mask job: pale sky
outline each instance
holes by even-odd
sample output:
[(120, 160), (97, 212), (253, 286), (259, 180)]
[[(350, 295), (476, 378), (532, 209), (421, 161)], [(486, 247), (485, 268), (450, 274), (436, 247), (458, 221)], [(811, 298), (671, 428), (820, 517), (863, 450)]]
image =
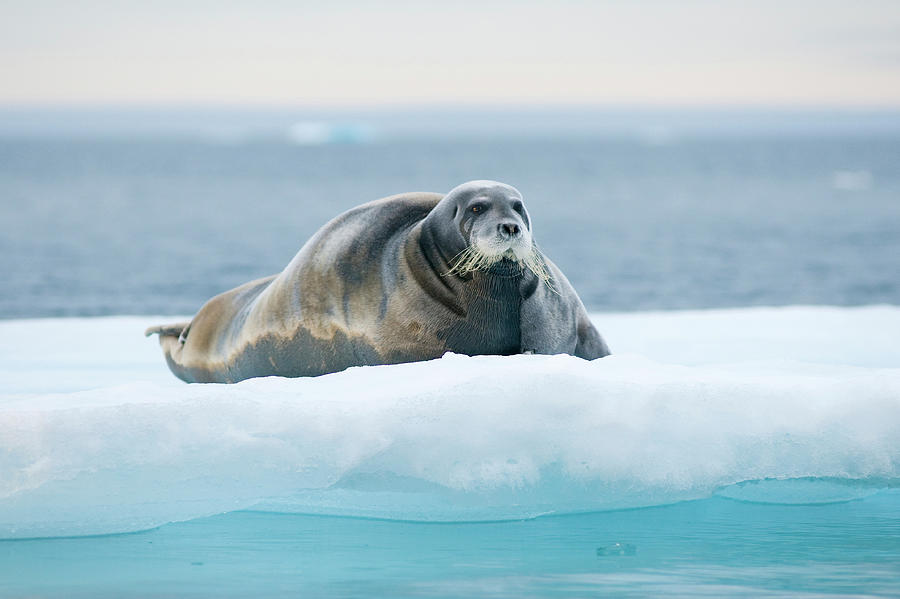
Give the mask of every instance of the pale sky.
[(682, 104), (803, 105), (900, 107), (900, 0), (593, 1), (373, 2), (188, 1), (0, 0), (0, 103), (202, 104), (351, 105), (418, 104)]

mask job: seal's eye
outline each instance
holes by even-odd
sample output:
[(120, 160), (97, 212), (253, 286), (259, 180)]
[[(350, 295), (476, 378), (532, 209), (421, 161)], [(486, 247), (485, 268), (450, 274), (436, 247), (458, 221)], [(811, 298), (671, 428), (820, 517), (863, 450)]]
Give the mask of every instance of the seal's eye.
[(522, 203), (517, 201), (512, 205), (512, 209), (516, 212), (520, 214), (522, 213), (523, 209), (523, 205)]
[(471, 206), (470, 209), (471, 212), (476, 214), (482, 212), (486, 209), (486, 205), (484, 204), (478, 203)]

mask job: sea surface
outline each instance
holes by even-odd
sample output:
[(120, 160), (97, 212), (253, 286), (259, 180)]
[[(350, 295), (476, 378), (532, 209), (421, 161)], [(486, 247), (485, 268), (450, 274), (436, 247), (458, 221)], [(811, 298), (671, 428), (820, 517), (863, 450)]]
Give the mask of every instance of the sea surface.
[(524, 195), (539, 246), (562, 268), (590, 310), (640, 310), (804, 304), (857, 305), (900, 302), (900, 113), (866, 120), (865, 115), (728, 113), (566, 114), (555, 113), (439, 115), (344, 115), (339, 117), (219, 115), (214, 127), (197, 114), (114, 114), (103, 121), (96, 113), (37, 114), (0, 111), (0, 281), (0, 318), (126, 314), (192, 314), (211, 296), (257, 277), (278, 273), (316, 230), (340, 212), (373, 199), (413, 190), (444, 192), (469, 179), (496, 179), (516, 186)]
[(0, 589), (6, 596), (99, 598), (116, 597), (470, 597), (510, 598), (533, 597), (896, 597), (900, 590), (898, 493), (896, 489), (862, 501), (815, 506), (749, 504), (719, 498), (659, 507), (510, 522), (435, 524), (247, 512), (238, 512), (172, 525), (136, 534), (100, 537), (0, 542)]
[[(900, 176), (900, 117), (895, 113), (804, 111), (578, 111), (301, 113), (297, 112), (6, 109), (0, 113), (0, 597), (647, 597), (895, 597), (900, 595)], [(310, 235), (337, 213), (366, 201), (410, 190), (444, 191), (476, 177), (499, 179), (522, 190), (542, 249), (570, 277), (614, 355), (592, 363), (566, 356), (448, 356), (425, 363), (361, 368), (310, 379), (254, 379), (234, 385), (185, 385), (169, 374), (155, 340), (142, 337), (144, 327), (192, 314), (213, 294), (282, 269)]]

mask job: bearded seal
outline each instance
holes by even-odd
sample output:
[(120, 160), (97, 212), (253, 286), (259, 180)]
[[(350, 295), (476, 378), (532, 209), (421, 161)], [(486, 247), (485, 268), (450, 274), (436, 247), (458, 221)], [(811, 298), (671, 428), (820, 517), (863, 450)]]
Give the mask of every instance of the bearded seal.
[(606, 344), (592, 324), (578, 295), (561, 271), (539, 251), (532, 238), (532, 223), (518, 189), (495, 181), (471, 181), (446, 193), (406, 193), (367, 203), (343, 213), (322, 227), (303, 247), (280, 274), (252, 281), (210, 299), (189, 322), (148, 328), (146, 335), (158, 334), (169, 369), (186, 382), (233, 382), (260, 376), (313, 376), (339, 371), (352, 366), (400, 363), (433, 359), (449, 352), (471, 355), (552, 354), (565, 353), (592, 360), (610, 354)]

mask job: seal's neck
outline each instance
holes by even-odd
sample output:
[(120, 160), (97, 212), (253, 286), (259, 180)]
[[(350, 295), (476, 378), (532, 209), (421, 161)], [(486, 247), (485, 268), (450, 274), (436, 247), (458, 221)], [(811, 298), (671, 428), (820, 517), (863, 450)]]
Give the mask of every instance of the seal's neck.
[(457, 295), (454, 283), (451, 277), (442, 276), (450, 270), (449, 263), (453, 256), (446, 256), (439, 248), (433, 233), (427, 225), (427, 219), (411, 229), (404, 248), (404, 255), (409, 269), (417, 283), (424, 292), (442, 305), (459, 315), (463, 315), (466, 311)]
[(501, 355), (519, 353), (521, 349), (521, 301), (535, 291), (537, 278), (533, 274), (512, 261), (501, 261), (487, 269), (464, 274), (450, 273), (455, 254), (440, 242), (440, 238), (434, 235), (425, 222), (415, 227), (406, 241), (405, 255), (411, 273), (423, 291), (446, 308), (455, 313), (456, 317), (444, 320), (444, 327), (437, 331), (437, 336), (444, 341), (446, 350), (471, 355), (497, 354)]

